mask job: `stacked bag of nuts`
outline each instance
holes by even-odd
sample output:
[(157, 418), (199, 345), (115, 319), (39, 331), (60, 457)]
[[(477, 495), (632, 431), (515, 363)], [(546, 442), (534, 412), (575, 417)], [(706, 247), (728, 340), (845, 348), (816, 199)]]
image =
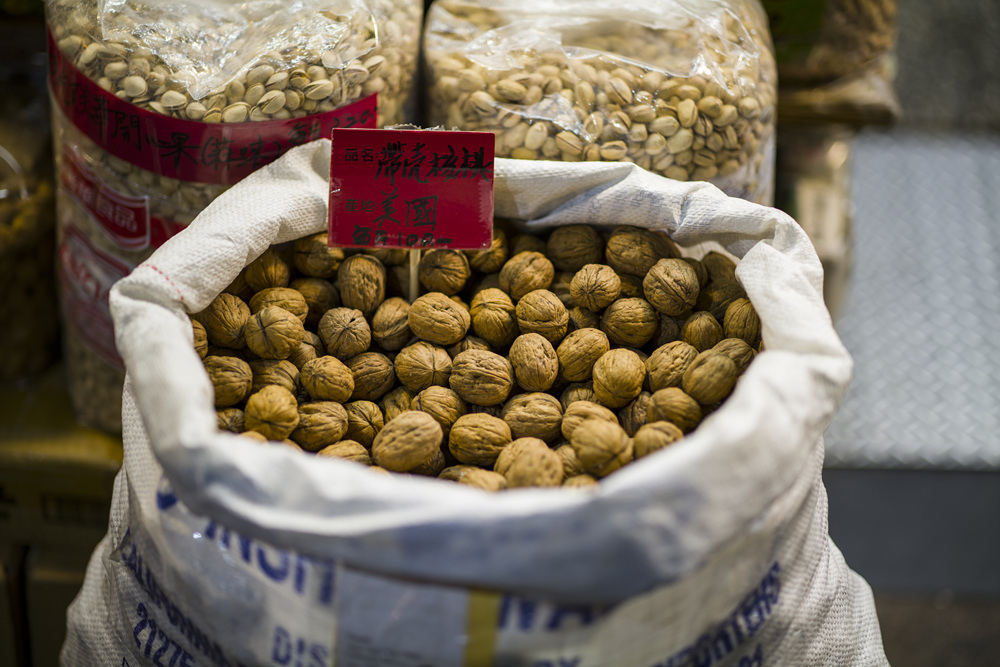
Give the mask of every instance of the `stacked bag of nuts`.
[(328, 247), (325, 231), (273, 248), (249, 264), (232, 285), (192, 319), (195, 343), (213, 384), (219, 428), (257, 439), (277, 441), (318, 455), (345, 458), (394, 472), (433, 476), (490, 490), (529, 486), (584, 486), (682, 438), (725, 399), (760, 347), (760, 321), (735, 276), (735, 262), (716, 250), (699, 259), (684, 257), (665, 233), (625, 226), (601, 231), (590, 225), (568, 225), (541, 236), (516, 233), (509, 225), (497, 224), (490, 249), (477, 251), (436, 249), (424, 252), (419, 265), (420, 296), (410, 303), (402, 263), (408, 255), (402, 250), (346, 251)]
[(333, 126), (380, 126), (415, 120), (416, 100), (413, 87), (423, 10), (420, 0), (366, 0), (362, 2), (236, 3), (216, 1), (191, 4), (169, 0), (105, 3), (94, 0), (47, 0), (46, 12), (50, 38), (50, 77), (58, 184), (58, 225), (62, 276), (71, 287), (62, 291), (68, 378), (77, 417), (85, 424), (110, 431), (121, 430), (119, 409), (124, 371), (114, 346), (107, 296), (111, 285), (187, 224), (228, 187), (293, 146), (327, 135)]
[(572, 2), (527, 0), (436, 0), (428, 11), (424, 42), (427, 71), (430, 121), (449, 129), (493, 131), (497, 157), (574, 161), (628, 161), (677, 181), (711, 181), (728, 194), (768, 205), (772, 204), (776, 90), (777, 78), (766, 17), (756, 0), (735, 0), (709, 4), (695, 0), (658, 0), (639, 5), (578, 0)]

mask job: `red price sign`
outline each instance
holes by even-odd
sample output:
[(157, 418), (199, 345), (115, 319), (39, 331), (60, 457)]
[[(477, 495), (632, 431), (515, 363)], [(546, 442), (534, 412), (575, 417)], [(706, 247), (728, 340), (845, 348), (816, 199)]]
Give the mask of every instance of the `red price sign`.
[(329, 220), (329, 244), (338, 247), (389, 247), (414, 249), (436, 247), (463, 249), (488, 248), (492, 239), (494, 134), (481, 132), (363, 129), (334, 129), (332, 133)]

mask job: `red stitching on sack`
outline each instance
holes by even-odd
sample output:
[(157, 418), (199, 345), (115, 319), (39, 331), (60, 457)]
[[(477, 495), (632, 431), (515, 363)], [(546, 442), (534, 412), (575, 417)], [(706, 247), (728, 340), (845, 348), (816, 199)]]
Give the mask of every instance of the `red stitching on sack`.
[(147, 268), (151, 269), (163, 277), (175, 290), (180, 298), (181, 302), (185, 302), (185, 297), (181, 291), (170, 278), (169, 276), (155, 266), (154, 265), (146, 264)]

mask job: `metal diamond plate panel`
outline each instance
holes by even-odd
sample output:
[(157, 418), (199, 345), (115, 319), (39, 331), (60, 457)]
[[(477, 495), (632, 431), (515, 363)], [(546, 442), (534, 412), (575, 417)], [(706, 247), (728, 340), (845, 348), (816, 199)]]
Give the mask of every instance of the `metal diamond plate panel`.
[(837, 327), (855, 362), (855, 376), (842, 407), (827, 433), (828, 466), (972, 469), (1000, 469), (1000, 139), (987, 135), (926, 134), (896, 130), (888, 132), (865, 131), (856, 138), (852, 180), (854, 211), (854, 270), (845, 309)]

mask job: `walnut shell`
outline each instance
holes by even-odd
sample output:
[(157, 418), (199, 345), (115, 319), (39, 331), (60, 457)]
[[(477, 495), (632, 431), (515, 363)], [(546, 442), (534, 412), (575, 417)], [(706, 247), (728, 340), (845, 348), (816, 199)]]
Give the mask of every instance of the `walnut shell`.
[(290, 434), (290, 438), (308, 452), (316, 452), (327, 446), (340, 441), (348, 431), (348, 414), (344, 406), (334, 401), (316, 401), (303, 404), (298, 407), (298, 425)]
[(455, 465), (445, 469), (438, 475), (439, 479), (452, 481), (462, 484), (475, 487), (486, 491), (495, 492), (506, 488), (506, 479), (498, 473), (475, 466), (465, 465)]
[(560, 373), (569, 382), (581, 382), (591, 378), (594, 365), (598, 359), (611, 349), (607, 334), (595, 328), (583, 328), (569, 333), (560, 343), (556, 351)]
[(329, 310), (340, 306), (339, 292), (331, 282), (325, 279), (308, 277), (310, 278), (298, 278), (291, 281), (290, 287), (301, 294), (307, 304), (308, 310), (305, 322), (308, 327), (316, 327), (324, 314)]
[(419, 263), (418, 276), (420, 282), (429, 292), (440, 292), (449, 296), (458, 294), (464, 287), (471, 274), (469, 263), (465, 255), (457, 250), (439, 248), (426, 251), (422, 256)]
[(402, 384), (412, 391), (417, 392), (433, 385), (442, 386), (447, 386), (452, 367), (452, 360), (445, 349), (423, 341), (419, 341), (400, 350), (394, 361), (394, 369), (397, 377)]
[(620, 410), (619, 415), (619, 421), (623, 428), (630, 437), (634, 437), (637, 432), (643, 425), (647, 423), (647, 415), (651, 394), (647, 391), (642, 391), (637, 398)]
[(560, 437), (563, 412), (561, 404), (558, 399), (548, 394), (539, 392), (532, 392), (515, 396), (509, 399), (504, 406), (501, 417), (509, 426), (514, 438), (529, 437), (537, 438), (547, 442), (554, 442)]
[(524, 252), (534, 252), (544, 255), (547, 249), (545, 241), (536, 235), (530, 234), (517, 234), (510, 240), (510, 255), (511, 257)]
[(245, 428), (249, 431), (257, 431), (263, 435), (269, 440), (279, 441), (289, 437), (299, 423), (299, 417), (298, 404), (293, 394), (281, 387), (274, 385), (269, 385), (248, 398), (244, 412), (245, 416)]
[(621, 290), (619, 298), (644, 298), (643, 278), (641, 277), (623, 273), (619, 273), (619, 277), (621, 281)]
[(498, 456), (493, 466), (493, 470), (501, 475), (505, 475), (512, 462), (525, 451), (532, 448), (545, 449), (549, 449), (549, 446), (543, 441), (537, 438), (531, 437), (522, 437), (514, 440), (505, 446)]
[(427, 413), (416, 411), (404, 411), (386, 424), (374, 439), (372, 447), (372, 460), (377, 465), (393, 472), (407, 472), (433, 461), (441, 453), (442, 431), (437, 421)]
[(247, 272), (245, 266), (234, 280), (222, 291), (238, 297), (246, 303), (252, 296), (254, 291), (246, 281), (245, 273)]
[(385, 268), (379, 260), (369, 255), (360, 254), (347, 257), (338, 267), (336, 282), (343, 306), (359, 310), (367, 317), (371, 317), (386, 296), (386, 284), (387, 278)]
[(354, 377), (354, 390), (351, 396), (351, 400), (360, 400), (377, 401), (395, 385), (396, 377), (393, 363), (386, 355), (375, 352), (366, 352), (349, 359), (346, 363)]
[(553, 292), (543, 289), (537, 289), (523, 295), (516, 305), (515, 312), (519, 329), (523, 333), (537, 333), (541, 335), (554, 345), (558, 344), (567, 333), (569, 317), (566, 308)]
[(209, 355), (202, 361), (214, 389), (214, 404), (216, 408), (223, 408), (235, 405), (246, 398), (251, 392), (253, 381), (253, 373), (248, 363), (239, 358)]
[(217, 411), (217, 428), (221, 431), (228, 431), (234, 433), (242, 433), (245, 429), (245, 418), (243, 410), (236, 408), (224, 408)]
[(562, 460), (556, 452), (550, 449), (542, 443), (542, 446), (528, 446), (520, 448), (516, 455), (506, 467), (504, 474), (508, 488), (539, 487), (547, 487), (558, 486), (562, 483), (563, 477)]
[(684, 372), (698, 354), (698, 350), (688, 343), (683, 341), (674, 341), (658, 348), (652, 353), (646, 363), (650, 389), (654, 392), (667, 387), (680, 387)]
[(247, 322), (245, 329), (247, 348), (259, 357), (271, 359), (286, 359), (291, 353), (307, 336), (302, 322), (297, 316), (278, 306), (268, 306), (251, 316)]
[(645, 367), (639, 355), (630, 350), (620, 348), (611, 350), (603, 355), (595, 364), (593, 370), (593, 382), (595, 398), (598, 403), (611, 408), (621, 408), (638, 396), (641, 391), (645, 377)]
[(445, 346), (455, 344), (466, 335), (470, 326), (470, 317), (469, 312), (440, 292), (431, 292), (418, 297), (411, 305), (408, 315), (408, 324), (413, 333), (421, 339), (437, 345)]
[(606, 309), (601, 317), (600, 327), (607, 335), (612, 344), (620, 346), (633, 347), (641, 347), (654, 337), (659, 323), (659, 316), (653, 307), (646, 301), (640, 298), (622, 298), (614, 302)]
[(384, 422), (387, 423), (403, 412), (409, 410), (412, 402), (413, 396), (412, 392), (404, 387), (398, 386), (383, 397), (379, 404), (384, 416)]
[(322, 317), (318, 326), (318, 333), (328, 354), (334, 356), (343, 361), (354, 357), (368, 349), (371, 344), (371, 329), (361, 310), (343, 307), (328, 310)]
[(374, 340), (382, 349), (392, 351), (401, 350), (413, 336), (408, 323), (408, 316), (410, 308), (409, 302), (399, 297), (392, 297), (385, 300), (374, 313), (371, 323), (371, 333)]
[(264, 253), (248, 265), (244, 271), (244, 276), (247, 283), (254, 291), (260, 291), (272, 287), (287, 287), (290, 281), (291, 269), (275, 248), (268, 248)]
[(559, 371), (559, 359), (550, 342), (537, 333), (527, 333), (516, 338), (510, 348), (508, 355), (517, 382), (524, 390), (532, 392), (539, 392), (548, 390), (555, 381)]
[(759, 341), (761, 332), (761, 322), (749, 299), (739, 298), (730, 303), (726, 310), (723, 320), (724, 337), (741, 339), (748, 343), (751, 347), (756, 345)]
[(570, 287), (570, 293), (576, 305), (591, 311), (601, 311), (615, 301), (621, 293), (622, 281), (618, 274), (610, 266), (593, 263), (581, 267), (573, 277)]
[(208, 343), (207, 332), (204, 326), (196, 320), (190, 319), (193, 337), (193, 348), (202, 360), (208, 355)]
[(452, 362), (452, 372), (448, 384), (465, 402), (486, 406), (496, 405), (505, 402), (514, 384), (512, 365), (507, 359), (495, 353), (476, 350), (470, 350), (457, 355)]
[(471, 465), (476, 465), (489, 468), (493, 466), (500, 452), (512, 439), (510, 428), (503, 420), (483, 413), (474, 413), (461, 416), (453, 425), (449, 437), (449, 451), (459, 462)]
[(239, 297), (223, 292), (210, 303), (208, 307), (195, 316), (205, 328), (208, 342), (214, 345), (236, 349), (240, 349), (246, 347), (245, 334), (245, 327), (251, 315), (250, 308)]
[(386, 267), (392, 267), (402, 265), (408, 263), (409, 253), (406, 249), (401, 248), (379, 247), (377, 248), (364, 248), (363, 252), (376, 258)]
[(662, 314), (678, 317), (691, 310), (695, 305), (700, 289), (698, 277), (694, 269), (682, 259), (660, 259), (643, 278), (643, 289), (645, 297), (653, 307)]
[(306, 362), (299, 371), (299, 382), (301, 386), (313, 400), (327, 400), (344, 403), (349, 400), (354, 391), (355, 383), (351, 370), (337, 358), (328, 355)]
[(705, 287), (708, 282), (709, 278), (708, 272), (702, 262), (697, 259), (689, 257), (681, 257), (695, 272), (698, 279), (699, 289)]
[(683, 322), (673, 317), (665, 315), (660, 315), (660, 323), (656, 334), (651, 342), (654, 348), (658, 348), (669, 343), (680, 339)]
[(571, 441), (576, 429), (585, 421), (592, 419), (600, 419), (618, 425), (617, 416), (609, 409), (594, 402), (578, 400), (571, 403), (565, 408), (560, 428), (564, 438)]
[(457, 419), (468, 412), (467, 406), (458, 394), (449, 388), (440, 386), (430, 386), (412, 398), (409, 409), (422, 411), (431, 415), (441, 425), (444, 439), (448, 438), (452, 426)]
[(604, 251), (604, 241), (593, 227), (586, 225), (569, 225), (557, 228), (550, 234), (546, 246), (546, 254), (556, 268), (562, 271), (576, 272), (588, 264), (598, 264), (603, 261)]
[(712, 351), (720, 353), (725, 355), (732, 359), (736, 365), (738, 374), (742, 374), (755, 357), (756, 351), (742, 339), (736, 338), (726, 338), (712, 348)]
[(681, 331), (681, 339), (689, 344), (699, 352), (707, 350), (720, 342), (725, 337), (722, 326), (709, 312), (699, 311), (692, 314), (685, 322)]
[(647, 411), (647, 422), (668, 421), (676, 425), (685, 433), (691, 432), (700, 422), (703, 416), (701, 408), (697, 401), (678, 387), (669, 387), (653, 392)]
[(739, 375), (736, 365), (728, 356), (710, 350), (706, 350), (698, 355), (684, 373), (682, 384), (683, 390), (702, 405), (711, 405), (723, 400), (730, 394)]
[(624, 273), (643, 278), (654, 265), (662, 258), (672, 256), (669, 250), (660, 236), (649, 230), (633, 227), (618, 227), (613, 231), (608, 240), (605, 251), (607, 264), (620, 274)]
[(569, 442), (559, 446), (554, 450), (560, 458), (562, 464), (564, 480), (575, 476), (583, 474), (585, 472), (576, 454), (576, 451)]
[(717, 251), (710, 251), (700, 261), (706, 272), (710, 282), (736, 282), (735, 271), (737, 264), (729, 257)]
[(247, 439), (259, 442), (268, 442), (268, 438), (262, 434), (256, 431), (246, 431), (246, 430), (239, 434), (239, 436)]
[(273, 384), (281, 386), (294, 394), (298, 392), (300, 371), (294, 364), (287, 360), (259, 359), (248, 362), (253, 374), (253, 381), (251, 390), (254, 394), (265, 386)]
[(491, 288), (479, 291), (473, 298), (470, 307), (471, 327), (475, 334), (496, 348), (502, 348), (510, 345), (519, 333), (515, 312), (515, 307), (509, 296), (499, 289)]
[(533, 290), (546, 289), (551, 285), (555, 272), (553, 264), (540, 252), (526, 251), (514, 255), (504, 264), (499, 274), (500, 289), (507, 293), (515, 302)]
[(317, 456), (343, 459), (367, 465), (371, 465), (372, 461), (369, 451), (362, 444), (352, 440), (343, 440), (329, 445), (316, 452)]
[(471, 268), (481, 273), (498, 273), (508, 258), (508, 244), (506, 234), (501, 230), (494, 228), (490, 249), (464, 251), (468, 260)]
[(584, 421), (574, 432), (570, 442), (581, 465), (587, 473), (597, 478), (603, 477), (617, 470), (633, 459), (633, 447), (631, 439), (618, 424), (595, 418)]
[(293, 262), (296, 268), (304, 275), (318, 278), (330, 278), (336, 275), (338, 269), (345, 258), (345, 254), (342, 248), (333, 248), (328, 246), (328, 232), (322, 232), (300, 238), (295, 241), (293, 247)]
[(642, 426), (635, 435), (633, 440), (635, 458), (637, 459), (664, 448), (681, 439), (684, 435), (680, 428), (668, 421), (656, 421)]
[(305, 324), (309, 309), (304, 297), (300, 292), (289, 287), (273, 287), (259, 291), (252, 296), (248, 305), (254, 314), (266, 307), (277, 306), (282, 308), (299, 318), (301, 322)]
[(566, 478), (562, 485), (563, 487), (576, 488), (590, 488), (598, 486), (598, 481), (590, 475), (586, 474), (581, 474)]
[(572, 297), (571, 290), (571, 286), (572, 280), (575, 274), (568, 272), (557, 272), (549, 289), (556, 295), (568, 310), (574, 308), (576, 304)]
[(378, 405), (370, 401), (361, 400), (348, 403), (343, 406), (346, 411), (347, 423), (346, 438), (360, 443), (366, 447), (370, 448), (375, 437), (384, 425), (384, 418), (381, 410)]
[(560, 397), (560, 401), (565, 411), (570, 404), (577, 401), (586, 401), (596, 403), (594, 398), (593, 385), (591, 381), (580, 383), (573, 383), (567, 386), (563, 391)]
[(569, 322), (568, 331), (591, 328), (599, 329), (600, 325), (600, 314), (596, 312), (576, 306), (568, 311), (569, 317)]
[(474, 336), (467, 336), (457, 343), (447, 348), (449, 355), (453, 358), (462, 352), (469, 350), (473, 350), (492, 351), (493, 349), (488, 342), (481, 338)]
[(436, 477), (448, 466), (448, 460), (441, 449), (438, 449), (429, 460), (410, 470), (410, 474), (431, 477)]
[(700, 292), (695, 309), (707, 311), (720, 322), (724, 320), (725, 313), (731, 303), (736, 300), (747, 296), (745, 290), (735, 281), (710, 281)]

